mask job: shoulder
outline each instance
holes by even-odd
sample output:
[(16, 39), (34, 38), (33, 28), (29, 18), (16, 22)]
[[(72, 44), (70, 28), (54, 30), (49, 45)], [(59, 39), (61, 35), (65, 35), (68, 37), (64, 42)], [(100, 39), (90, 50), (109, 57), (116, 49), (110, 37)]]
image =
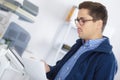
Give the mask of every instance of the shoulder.
[(99, 56), (97, 58), (97, 66), (98, 68), (105, 67), (109, 69), (110, 68), (114, 68), (112, 67), (116, 68), (115, 67), (117, 68), (117, 62), (115, 57), (113, 53), (114, 52), (109, 52), (111, 53), (99, 53)]
[(113, 52), (106, 53), (102, 52), (98, 52), (94, 53), (98, 56), (94, 57), (97, 58), (97, 63), (106, 64), (111, 64), (115, 62), (116, 60), (115, 56), (114, 56)]

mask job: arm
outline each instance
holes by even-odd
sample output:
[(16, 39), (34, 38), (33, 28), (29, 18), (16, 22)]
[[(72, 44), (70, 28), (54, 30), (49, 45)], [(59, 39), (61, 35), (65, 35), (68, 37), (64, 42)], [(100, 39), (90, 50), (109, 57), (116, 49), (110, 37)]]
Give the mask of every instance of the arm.
[(94, 80), (114, 80), (114, 77), (117, 70), (117, 64), (115, 58), (113, 54), (108, 54), (106, 55), (107, 54), (101, 56), (96, 69), (95, 73)]

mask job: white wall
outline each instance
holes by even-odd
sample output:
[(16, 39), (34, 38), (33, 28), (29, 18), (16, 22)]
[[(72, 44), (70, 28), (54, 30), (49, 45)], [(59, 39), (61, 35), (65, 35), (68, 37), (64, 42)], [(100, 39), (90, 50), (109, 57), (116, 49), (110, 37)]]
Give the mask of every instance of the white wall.
[[(30, 23), (22, 21), (15, 21), (17, 22), (22, 26), (28, 31), (29, 31), (31, 35), (31, 39), (27, 49), (40, 58), (46, 58), (47, 56), (48, 63), (49, 61), (50, 65), (54, 57), (55, 53), (49, 53), (50, 50), (52, 45), (53, 40), (57, 30), (60, 29), (61, 25), (63, 24), (66, 17), (70, 9), (73, 5), (77, 5), (84, 0), (50, 0), (52, 1), (46, 0), (30, 0), (30, 1), (39, 6), (39, 14), (36, 18), (35, 23)], [(120, 11), (120, 4), (119, 6), (120, 1), (118, 0), (91, 0), (93, 1), (97, 1), (103, 3), (107, 8), (109, 13), (109, 17), (107, 25), (105, 29), (105, 30), (104, 34), (111, 38), (111, 42), (114, 48), (113, 49), (114, 52), (118, 62), (118, 65), (120, 65), (120, 61), (119, 60), (120, 56), (119, 55), (120, 39), (119, 35), (120, 29), (120, 21), (119, 23), (120, 15), (119, 17)], [(120, 70), (118, 70), (118, 75), (117, 73), (116, 78), (115, 80), (119, 80), (120, 78)], [(48, 56), (49, 54), (49, 58)]]

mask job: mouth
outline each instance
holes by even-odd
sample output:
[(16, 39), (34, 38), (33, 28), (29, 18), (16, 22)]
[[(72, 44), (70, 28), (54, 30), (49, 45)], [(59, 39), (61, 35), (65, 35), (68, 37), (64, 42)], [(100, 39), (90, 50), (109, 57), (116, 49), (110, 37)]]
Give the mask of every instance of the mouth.
[(79, 28), (77, 28), (77, 32), (80, 33), (83, 31)]

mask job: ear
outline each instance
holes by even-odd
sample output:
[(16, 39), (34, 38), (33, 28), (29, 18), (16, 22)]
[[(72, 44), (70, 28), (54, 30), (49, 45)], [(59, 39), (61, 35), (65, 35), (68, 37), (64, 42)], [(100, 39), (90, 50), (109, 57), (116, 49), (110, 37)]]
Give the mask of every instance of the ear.
[(97, 20), (97, 29), (101, 30), (100, 29), (102, 30), (103, 25), (103, 21), (101, 20)]

